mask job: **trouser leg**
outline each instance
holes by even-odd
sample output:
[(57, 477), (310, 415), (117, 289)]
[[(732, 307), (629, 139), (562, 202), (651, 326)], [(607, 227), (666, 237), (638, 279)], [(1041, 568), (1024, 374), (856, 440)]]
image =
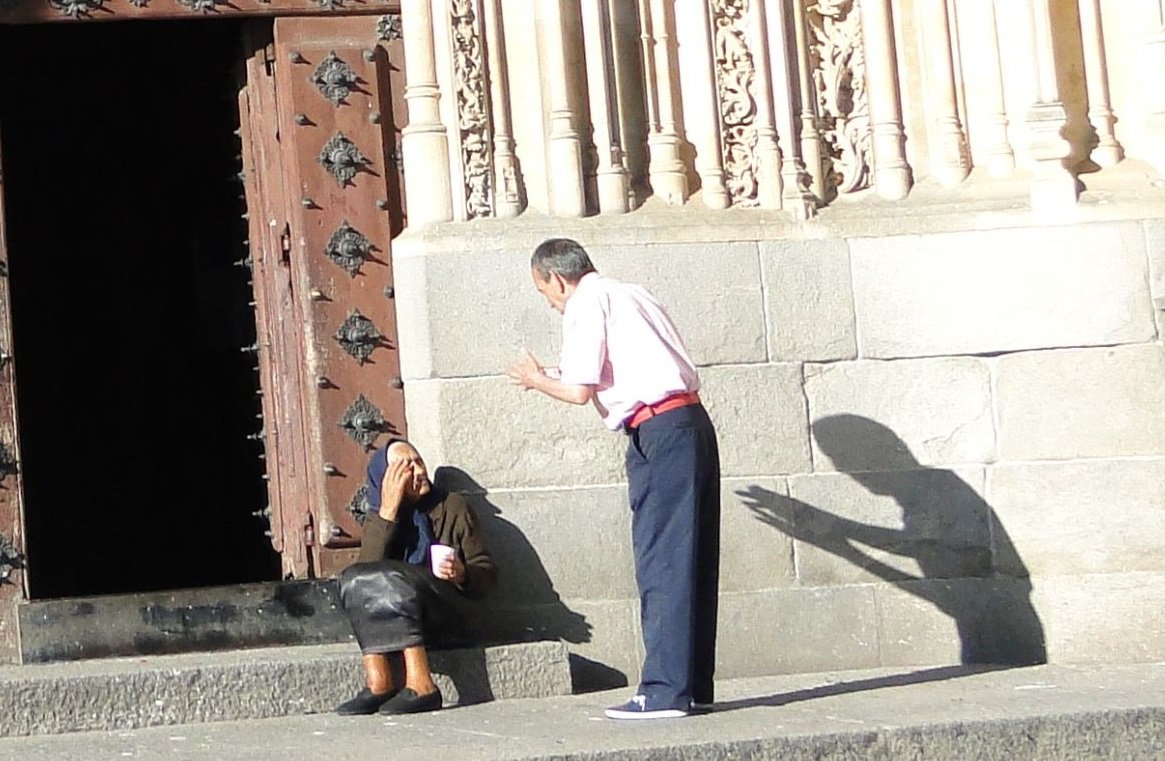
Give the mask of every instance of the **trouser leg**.
[(652, 419), (631, 434), (627, 458), (632, 512), (632, 536), (640, 598), (645, 654), (640, 690), (655, 708), (686, 708), (692, 697), (696, 636), (704, 649), (714, 648), (715, 632), (696, 626), (696, 619), (705, 613), (697, 610), (696, 564), (701, 517), (700, 506), (708, 486), (699, 459), (708, 455), (704, 442), (708, 436), (700, 425), (691, 426), (693, 408), (683, 408)]
[(699, 499), (695, 572), (695, 614), (693, 622), (692, 677), (692, 701), (709, 705), (714, 699), (713, 681), (716, 657), (720, 539), (720, 518), (721, 514), (719, 458), (715, 430), (703, 409), (699, 408), (702, 417), (700, 438), (701, 452), (696, 476)]

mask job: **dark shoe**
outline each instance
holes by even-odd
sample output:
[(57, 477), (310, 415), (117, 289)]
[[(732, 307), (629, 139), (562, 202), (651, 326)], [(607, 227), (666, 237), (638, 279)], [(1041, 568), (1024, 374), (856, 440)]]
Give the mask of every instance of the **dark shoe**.
[(439, 690), (424, 696), (419, 695), (413, 690), (405, 687), (389, 700), (379, 707), (378, 714), (383, 715), (399, 715), (434, 711), (440, 709), (443, 703), (443, 698)]
[(369, 715), (374, 713), (387, 701), (397, 694), (396, 689), (385, 693), (374, 694), (366, 686), (354, 697), (336, 707), (336, 713), (347, 716), (358, 715)]
[(686, 717), (689, 713), (689, 708), (681, 708), (654, 706), (648, 705), (646, 697), (642, 695), (636, 695), (629, 701), (621, 705), (605, 709), (605, 714), (607, 718), (622, 720), (643, 720), (673, 718)]

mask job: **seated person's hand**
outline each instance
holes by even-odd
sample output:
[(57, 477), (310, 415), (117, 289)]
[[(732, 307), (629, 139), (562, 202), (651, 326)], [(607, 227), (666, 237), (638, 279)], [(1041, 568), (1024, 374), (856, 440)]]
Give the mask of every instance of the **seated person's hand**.
[(449, 581), (460, 586), (465, 580), (465, 565), (455, 553), (441, 562), (437, 567), (435, 576), (439, 579)]

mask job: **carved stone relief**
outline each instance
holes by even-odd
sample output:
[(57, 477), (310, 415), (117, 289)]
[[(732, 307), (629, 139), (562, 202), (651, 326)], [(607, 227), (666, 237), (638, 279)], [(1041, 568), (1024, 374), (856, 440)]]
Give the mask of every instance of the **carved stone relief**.
[(104, 0), (50, 0), (51, 7), (73, 18), (88, 17), (92, 11), (98, 10), (102, 7)]
[(728, 194), (735, 205), (747, 207), (757, 205), (758, 187), (756, 168), (756, 150), (758, 135), (755, 125), (757, 106), (753, 88), (755, 69), (753, 57), (745, 32), (746, 16), (750, 0), (710, 0), (713, 46), (721, 126), (723, 160)]
[(402, 39), (402, 22), (400, 13), (381, 15), (377, 21), (377, 32), (378, 38), (382, 41), (387, 42)]
[(872, 150), (864, 52), (862, 42), (859, 0), (809, 0), (806, 9), (810, 40), (810, 52), (826, 165), (826, 186), (831, 193), (846, 193), (869, 187), (872, 162)]
[(450, 14), (453, 46), (454, 80), (464, 177), (467, 219), (492, 216), (494, 209), (490, 127), (481, 30), (476, 11), (476, 0), (450, 0)]

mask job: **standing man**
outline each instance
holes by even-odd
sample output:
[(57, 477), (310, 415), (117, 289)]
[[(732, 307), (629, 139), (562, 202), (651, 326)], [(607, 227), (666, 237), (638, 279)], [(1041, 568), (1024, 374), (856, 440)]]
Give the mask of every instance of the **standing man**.
[(698, 375), (673, 323), (659, 303), (643, 288), (599, 276), (582, 245), (570, 239), (549, 239), (538, 245), (531, 260), (533, 283), (553, 309), (562, 314), (562, 350), (558, 372), (549, 372), (528, 352), (507, 370), (512, 383), (576, 405), (593, 403), (609, 429), (623, 432), (628, 438), (626, 461), (632, 517), (632, 536), (645, 650), (640, 686), (632, 700), (604, 712), (613, 719), (678, 718), (712, 703), (718, 593), (720, 492), (718, 447), (713, 426), (698, 397)]

